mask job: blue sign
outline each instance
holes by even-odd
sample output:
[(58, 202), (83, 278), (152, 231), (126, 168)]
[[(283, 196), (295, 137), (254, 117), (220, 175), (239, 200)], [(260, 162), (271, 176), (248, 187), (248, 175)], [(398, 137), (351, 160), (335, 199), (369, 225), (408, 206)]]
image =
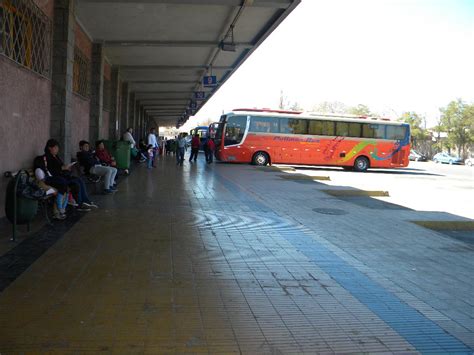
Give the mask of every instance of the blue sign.
[(205, 92), (201, 91), (197, 92), (194, 92), (194, 98), (198, 100), (204, 100), (206, 95), (205, 96)]
[(190, 104), (190, 108), (193, 109), (197, 109), (198, 106), (196, 101), (192, 101)]
[(202, 82), (203, 86), (206, 87), (213, 87), (217, 86), (217, 80), (216, 76), (204, 76)]

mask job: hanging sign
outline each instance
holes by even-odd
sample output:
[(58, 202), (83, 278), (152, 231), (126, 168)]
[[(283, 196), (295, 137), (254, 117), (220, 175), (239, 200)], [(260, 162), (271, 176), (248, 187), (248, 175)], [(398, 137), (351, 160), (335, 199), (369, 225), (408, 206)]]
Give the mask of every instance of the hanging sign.
[(198, 106), (196, 101), (192, 101), (190, 104), (190, 109), (197, 109), (197, 105)]
[(197, 92), (194, 92), (194, 98), (197, 100), (204, 100), (205, 98), (205, 92), (201, 91)]
[(217, 80), (216, 76), (204, 76), (202, 82), (203, 86), (206, 87), (213, 87), (217, 86)]

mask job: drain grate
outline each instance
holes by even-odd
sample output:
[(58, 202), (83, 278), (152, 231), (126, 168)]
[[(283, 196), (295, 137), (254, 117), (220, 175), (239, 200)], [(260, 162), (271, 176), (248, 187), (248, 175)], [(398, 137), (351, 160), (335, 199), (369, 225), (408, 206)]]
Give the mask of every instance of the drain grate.
[(326, 208), (313, 208), (312, 210), (315, 212), (322, 214), (331, 215), (343, 215), (348, 214), (348, 212), (344, 210), (340, 209)]

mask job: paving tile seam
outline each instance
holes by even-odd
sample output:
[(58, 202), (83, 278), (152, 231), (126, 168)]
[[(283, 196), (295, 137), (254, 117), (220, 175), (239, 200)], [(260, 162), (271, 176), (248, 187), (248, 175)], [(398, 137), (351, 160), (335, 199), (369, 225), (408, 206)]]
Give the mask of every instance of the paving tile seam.
[[(310, 258), (324, 270), (334, 277), (342, 287), (346, 288), (357, 299), (364, 304), (383, 320), (388, 324), (417, 349), (422, 351), (427, 349), (421, 338), (404, 335), (404, 327), (394, 323), (396, 319), (380, 313), (377, 307), (374, 307), (373, 300), (367, 300), (358, 291), (357, 287), (355, 287), (345, 279), (338, 277), (337, 272), (340, 265), (355, 278), (357, 278), (370, 289), (375, 290), (383, 294), (388, 298), (394, 298), (398, 302), (397, 311), (401, 314), (408, 315), (411, 319), (421, 321), (425, 327), (431, 328), (437, 334), (443, 334), (442, 338), (451, 341), (457, 342), (460, 350), (461, 349), (467, 353), (474, 351), (461, 341), (449, 334), (438, 325), (418, 312), (412, 307), (402, 301), (358, 270), (350, 265), (327, 247), (328, 242), (320, 243), (314, 239), (314, 232), (299, 225), (293, 225), (294, 230), (303, 233), (308, 238), (302, 239), (294, 236), (295, 233), (289, 233), (288, 229), (279, 234), (293, 245), (303, 254)], [(244, 188), (228, 177), (224, 176), (219, 172), (215, 170), (215, 175), (219, 177), (220, 183), (224, 185), (241, 203), (248, 204), (250, 207), (255, 206), (259, 209), (266, 209), (270, 208), (251, 195), (248, 190)], [(332, 261), (334, 265), (319, 265), (317, 259), (322, 253)], [(285, 218), (280, 216), (274, 211), (275, 218), (280, 220), (282, 224), (291, 224), (291, 222), (285, 222)], [(384, 302), (377, 302), (376, 306), (384, 307)], [(305, 247), (303, 251), (301, 247), (302, 243)], [(441, 352), (443, 347), (438, 347)]]

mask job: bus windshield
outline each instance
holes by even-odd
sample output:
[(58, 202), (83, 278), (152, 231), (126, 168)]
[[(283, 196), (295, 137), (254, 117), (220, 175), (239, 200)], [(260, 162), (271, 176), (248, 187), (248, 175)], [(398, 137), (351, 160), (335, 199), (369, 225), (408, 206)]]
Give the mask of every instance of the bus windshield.
[(247, 116), (232, 116), (227, 119), (227, 122), (225, 128), (225, 136), (224, 145), (226, 146), (240, 144), (244, 136), (247, 124)]

